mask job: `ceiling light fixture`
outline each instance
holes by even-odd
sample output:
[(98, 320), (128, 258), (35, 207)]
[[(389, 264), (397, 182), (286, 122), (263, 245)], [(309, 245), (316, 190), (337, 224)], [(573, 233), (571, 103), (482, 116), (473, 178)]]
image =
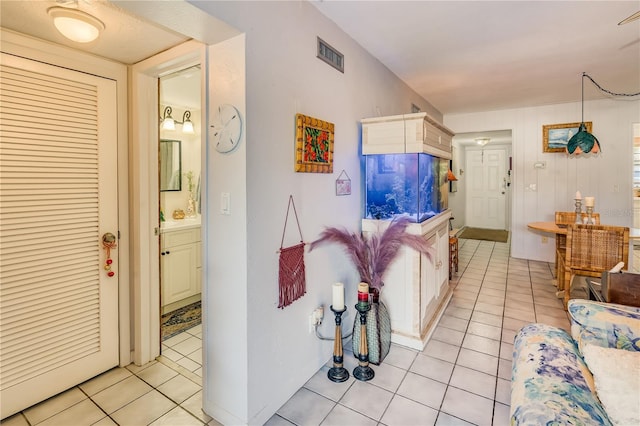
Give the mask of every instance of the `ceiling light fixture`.
[(178, 124), (182, 125), (182, 132), (188, 134), (195, 134), (193, 123), (190, 119), (191, 115), (190, 111), (185, 111), (183, 115), (183, 122), (176, 121), (171, 115), (172, 109), (169, 105), (164, 109), (161, 121), (163, 130), (175, 130), (175, 125)]
[(484, 146), (490, 142), (490, 138), (476, 138), (475, 140), (477, 145)]
[(54, 25), (61, 34), (71, 40), (80, 43), (88, 43), (95, 40), (105, 28), (104, 23), (91, 15), (76, 9), (61, 7), (52, 7), (47, 10), (48, 14), (52, 17)]

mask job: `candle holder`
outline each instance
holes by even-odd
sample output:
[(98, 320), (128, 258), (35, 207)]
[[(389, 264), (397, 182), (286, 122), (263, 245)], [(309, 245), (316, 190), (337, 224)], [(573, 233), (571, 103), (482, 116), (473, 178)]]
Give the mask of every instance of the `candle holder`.
[(353, 375), (357, 380), (365, 381), (372, 380), (375, 374), (373, 370), (369, 365), (368, 347), (367, 340), (366, 320), (367, 312), (371, 309), (371, 305), (367, 302), (358, 302), (355, 306), (360, 316), (360, 340), (358, 360), (359, 365), (353, 370)]
[(336, 326), (335, 331), (334, 349), (333, 356), (333, 367), (329, 369), (327, 374), (329, 379), (334, 382), (343, 382), (349, 379), (349, 372), (343, 367), (343, 349), (342, 344), (341, 321), (341, 316), (346, 310), (346, 305), (341, 311), (334, 310), (333, 305), (329, 307), (335, 315), (335, 322)]
[(582, 200), (577, 198), (575, 200), (575, 210), (576, 216), (575, 223), (579, 224), (583, 224), (582, 217)]
[(592, 206), (587, 206), (586, 209), (586, 224), (591, 225), (595, 225), (595, 220), (593, 217), (593, 213), (594, 207)]

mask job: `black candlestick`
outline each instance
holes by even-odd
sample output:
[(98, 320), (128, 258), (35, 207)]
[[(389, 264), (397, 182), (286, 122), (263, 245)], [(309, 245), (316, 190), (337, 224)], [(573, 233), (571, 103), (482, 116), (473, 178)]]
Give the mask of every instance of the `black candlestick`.
[(336, 326), (335, 331), (334, 349), (333, 356), (333, 367), (329, 369), (327, 374), (329, 379), (335, 382), (343, 382), (349, 379), (349, 372), (343, 367), (343, 349), (342, 344), (341, 321), (341, 316), (346, 310), (346, 306), (340, 311), (334, 310), (332, 304), (330, 308), (335, 315), (335, 322)]
[(367, 339), (366, 320), (367, 312), (371, 309), (371, 305), (367, 302), (358, 302), (356, 305), (356, 309), (359, 313), (360, 317), (360, 341), (358, 359), (359, 365), (354, 369), (353, 374), (356, 379), (363, 381), (367, 381), (373, 379), (375, 374), (373, 370), (369, 365), (368, 346)]

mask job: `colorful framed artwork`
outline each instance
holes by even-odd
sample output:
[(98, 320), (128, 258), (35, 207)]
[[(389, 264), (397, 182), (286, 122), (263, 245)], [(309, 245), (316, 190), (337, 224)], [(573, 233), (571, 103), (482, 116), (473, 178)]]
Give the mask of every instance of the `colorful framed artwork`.
[(296, 139), (295, 172), (322, 173), (333, 173), (334, 134), (334, 124), (301, 114), (296, 114)]
[[(543, 153), (565, 152), (569, 139), (578, 132), (580, 126), (580, 122), (571, 123), (548, 125), (543, 125)], [(592, 133), (592, 122), (585, 122), (588, 132)]]

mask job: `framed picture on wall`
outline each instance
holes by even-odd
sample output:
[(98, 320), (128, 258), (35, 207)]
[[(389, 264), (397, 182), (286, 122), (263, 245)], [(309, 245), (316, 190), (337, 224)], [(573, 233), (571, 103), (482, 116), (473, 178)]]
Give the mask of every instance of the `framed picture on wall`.
[(334, 134), (334, 125), (335, 124), (301, 114), (296, 114), (296, 139), (295, 172), (324, 173), (333, 173)]
[[(578, 132), (580, 124), (578, 121), (573, 123), (569, 123), (548, 125), (543, 125), (543, 153), (565, 152), (569, 139)], [(592, 133), (592, 122), (585, 122), (588, 132)]]

